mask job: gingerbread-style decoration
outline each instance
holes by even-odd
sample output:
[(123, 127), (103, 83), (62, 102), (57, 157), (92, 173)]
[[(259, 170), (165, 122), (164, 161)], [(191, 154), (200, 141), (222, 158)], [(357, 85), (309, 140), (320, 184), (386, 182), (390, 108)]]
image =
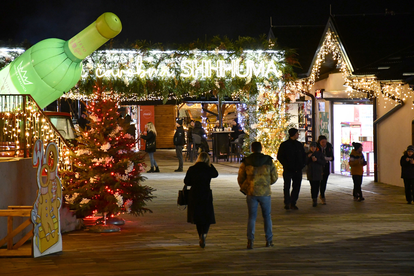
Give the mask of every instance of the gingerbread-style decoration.
[(62, 242), (60, 230), (60, 221), (59, 212), (62, 201), (62, 188), (60, 180), (58, 176), (58, 166), (59, 158), (57, 145), (49, 142), (44, 153), (43, 142), (38, 139), (35, 144), (33, 155), (33, 165), (37, 170), (38, 195), (33, 208), (31, 216), (34, 227), (34, 235), (33, 239), (34, 257), (36, 257), (62, 251)]

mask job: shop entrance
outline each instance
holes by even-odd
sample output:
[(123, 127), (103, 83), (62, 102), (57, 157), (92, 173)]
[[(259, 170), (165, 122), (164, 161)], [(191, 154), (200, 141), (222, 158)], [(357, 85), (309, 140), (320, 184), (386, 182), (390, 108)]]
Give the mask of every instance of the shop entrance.
[(345, 175), (350, 175), (350, 169), (348, 163), (350, 153), (353, 148), (352, 146), (352, 142), (360, 142), (363, 146), (363, 153), (368, 163), (364, 170), (364, 175), (372, 175), (374, 171), (373, 124), (373, 104), (356, 104), (334, 103), (333, 107), (334, 119), (333, 127), (334, 137), (333, 143), (335, 160), (334, 161), (334, 173)]

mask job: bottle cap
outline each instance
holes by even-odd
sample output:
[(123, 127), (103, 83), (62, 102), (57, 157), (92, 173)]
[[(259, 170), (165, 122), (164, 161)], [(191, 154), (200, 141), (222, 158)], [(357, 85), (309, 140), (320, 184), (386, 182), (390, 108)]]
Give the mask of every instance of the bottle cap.
[(107, 12), (103, 14), (96, 20), (96, 28), (100, 34), (104, 37), (108, 39), (110, 39), (114, 37), (120, 33), (122, 29), (122, 25), (120, 19), (114, 14), (110, 12)]

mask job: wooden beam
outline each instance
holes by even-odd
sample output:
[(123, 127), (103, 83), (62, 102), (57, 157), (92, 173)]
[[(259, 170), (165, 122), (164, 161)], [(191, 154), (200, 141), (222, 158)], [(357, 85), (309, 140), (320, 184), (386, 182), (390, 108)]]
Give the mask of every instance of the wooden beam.
[[(33, 237), (33, 230), (30, 231), (16, 243), (13, 247), (13, 249), (17, 249), (25, 243), (29, 238)], [(28, 219), (29, 223), (31, 223), (30, 218)]]
[(10, 249), (14, 248), (12, 246), (9, 248), (9, 242), (12, 241), (13, 237), (15, 236), (24, 229), (31, 224), (31, 222), (30, 218), (21, 224), (15, 229), (10, 233), (8, 233), (6, 237), (1, 240), (0, 241), (0, 246), (4, 245), (7, 241), (8, 243), (8, 249), (12, 250)]
[(32, 210), (33, 208), (33, 206), (8, 206), (8, 209), (14, 209), (12, 210), (17, 209), (27, 209)]
[(9, 217), (30, 217), (31, 215), (31, 209), (12, 210), (5, 209), (1, 210), (0, 211), (0, 216)]

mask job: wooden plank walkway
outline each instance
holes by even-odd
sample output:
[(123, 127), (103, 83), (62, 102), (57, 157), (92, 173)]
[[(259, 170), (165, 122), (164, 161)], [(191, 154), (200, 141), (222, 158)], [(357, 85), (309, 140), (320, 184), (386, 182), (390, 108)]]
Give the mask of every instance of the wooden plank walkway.
[[(239, 191), (236, 180), (238, 164), (220, 162), (216, 167), (221, 175), (212, 182), (217, 223), (211, 226), (205, 249), (199, 247), (195, 226), (186, 222), (186, 211), (179, 210), (176, 206), (177, 191), (183, 186), (184, 173), (174, 173), (178, 162), (173, 156), (173, 151), (157, 151), (156, 158), (161, 170), (160, 174), (146, 174), (148, 180), (144, 183), (157, 189), (155, 200), (148, 205), (154, 212), (141, 217), (125, 215), (126, 223), (121, 232), (100, 234), (92, 233), (85, 230), (63, 234), (63, 253), (39, 258), (0, 258), (0, 275), (101, 275), (328, 275), (414, 275), (414, 205), (406, 205), (403, 188), (375, 183), (366, 177), (363, 184), (365, 202), (354, 202), (352, 196), (352, 180), (347, 177), (331, 175), (327, 191), (327, 205), (311, 206), (309, 182), (304, 179), (298, 204), (299, 211), (284, 211), (283, 206), (282, 178), (272, 188), (272, 211), (274, 248), (266, 248), (263, 230), (263, 221), (259, 214), (257, 219), (255, 249), (246, 250), (247, 209), (245, 198)], [(185, 171), (191, 164), (186, 162)]]

